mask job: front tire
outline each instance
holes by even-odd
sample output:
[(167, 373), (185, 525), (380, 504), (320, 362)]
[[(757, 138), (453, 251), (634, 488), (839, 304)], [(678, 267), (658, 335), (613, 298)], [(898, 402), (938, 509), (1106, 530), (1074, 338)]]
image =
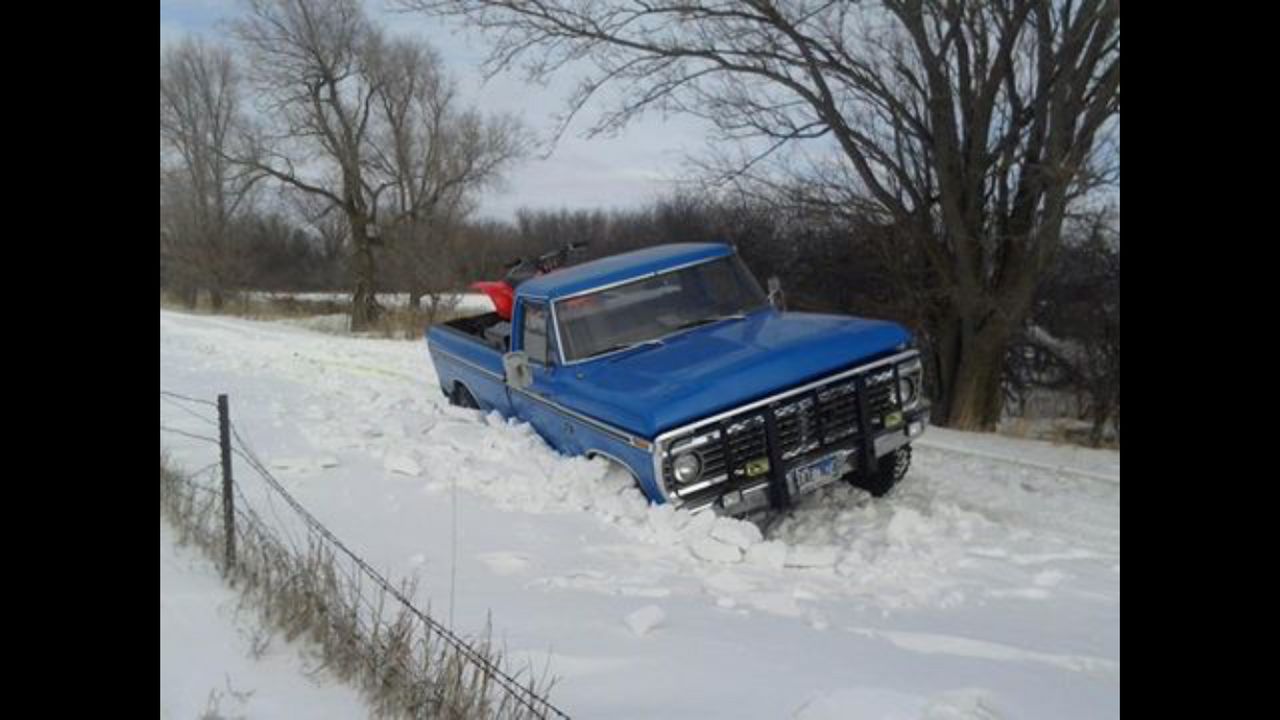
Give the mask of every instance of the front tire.
[(877, 473), (872, 479), (856, 473), (851, 484), (867, 491), (874, 497), (882, 497), (888, 494), (907, 473), (911, 462), (911, 445), (905, 445), (877, 459)]
[(454, 387), (449, 399), (452, 405), (469, 409), (479, 409), (479, 405), (468, 389), (460, 383), (455, 383)]

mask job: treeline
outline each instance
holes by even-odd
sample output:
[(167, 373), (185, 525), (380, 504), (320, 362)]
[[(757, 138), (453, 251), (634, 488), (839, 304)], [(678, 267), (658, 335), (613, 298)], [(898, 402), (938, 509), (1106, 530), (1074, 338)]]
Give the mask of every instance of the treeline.
[[(404, 263), (403, 253), (387, 242), (376, 247), (384, 290), (409, 294), (414, 307), (436, 308), (440, 298), (459, 291), (475, 280), (502, 278), (507, 263), (519, 257), (532, 257), (572, 242), (588, 244), (577, 262), (666, 242), (726, 242), (734, 245), (761, 280), (774, 275), (782, 281), (790, 309), (888, 318), (908, 326), (921, 342), (932, 371), (937, 339), (930, 316), (933, 298), (926, 269), (899, 250), (903, 245), (892, 229), (869, 221), (853, 222), (802, 209), (788, 210), (772, 203), (686, 194), (657, 200), (638, 208), (617, 210), (520, 210), (513, 221), (463, 222), (442, 238), (431, 258), (430, 272)], [(1099, 211), (1068, 224), (1063, 243), (1037, 291), (1031, 314), (1005, 354), (1002, 389), (1006, 413), (1070, 412), (1091, 423), (1090, 441), (1097, 444), (1119, 427), (1119, 218)], [(348, 277), (346, 239), (341, 221), (321, 228), (279, 215), (250, 213), (238, 222), (233, 247), (235, 287), (274, 291), (344, 291)], [(162, 287), (190, 293), (201, 275), (184, 276), (181, 263), (162, 249)], [(1035, 400), (1046, 395), (1070, 400), (1065, 406), (1037, 410)]]

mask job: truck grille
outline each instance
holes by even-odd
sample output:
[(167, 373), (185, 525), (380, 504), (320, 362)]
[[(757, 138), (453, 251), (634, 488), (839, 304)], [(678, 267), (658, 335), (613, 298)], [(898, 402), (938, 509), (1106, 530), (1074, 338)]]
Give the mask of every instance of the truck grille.
[[(898, 408), (894, 367), (866, 375), (842, 378), (801, 393), (781, 398), (767, 405), (692, 429), (683, 439), (676, 439), (672, 445), (673, 452), (664, 460), (663, 471), (669, 488), (683, 500), (694, 500), (703, 494), (717, 494), (766, 478), (769, 456), (768, 425), (772, 415), (778, 446), (777, 455), (788, 469), (813, 455), (852, 445), (859, 436), (858, 382), (863, 381), (868, 431), (877, 432), (883, 428), (885, 414)], [(702, 479), (683, 489), (673, 482), (670, 464), (673, 455), (689, 447), (695, 447), (703, 463)]]

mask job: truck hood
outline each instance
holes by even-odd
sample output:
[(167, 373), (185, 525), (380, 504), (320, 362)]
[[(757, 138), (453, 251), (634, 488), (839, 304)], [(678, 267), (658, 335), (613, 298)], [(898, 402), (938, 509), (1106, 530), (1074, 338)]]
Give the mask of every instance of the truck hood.
[(573, 390), (562, 402), (589, 415), (651, 439), (662, 432), (888, 354), (911, 339), (910, 333), (895, 323), (844, 316), (789, 312), (766, 308), (739, 320), (729, 319), (666, 338), (663, 343), (646, 345), (612, 356), (557, 370), (574, 374), (575, 381), (561, 386)]

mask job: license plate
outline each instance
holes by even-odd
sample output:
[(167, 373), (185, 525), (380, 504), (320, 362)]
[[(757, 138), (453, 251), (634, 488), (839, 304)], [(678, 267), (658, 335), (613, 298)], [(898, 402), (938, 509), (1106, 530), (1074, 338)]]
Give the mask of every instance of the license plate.
[(796, 494), (804, 494), (817, 489), (833, 482), (843, 476), (847, 470), (847, 459), (850, 453), (846, 450), (826, 457), (813, 463), (793, 469), (788, 473), (788, 478)]

